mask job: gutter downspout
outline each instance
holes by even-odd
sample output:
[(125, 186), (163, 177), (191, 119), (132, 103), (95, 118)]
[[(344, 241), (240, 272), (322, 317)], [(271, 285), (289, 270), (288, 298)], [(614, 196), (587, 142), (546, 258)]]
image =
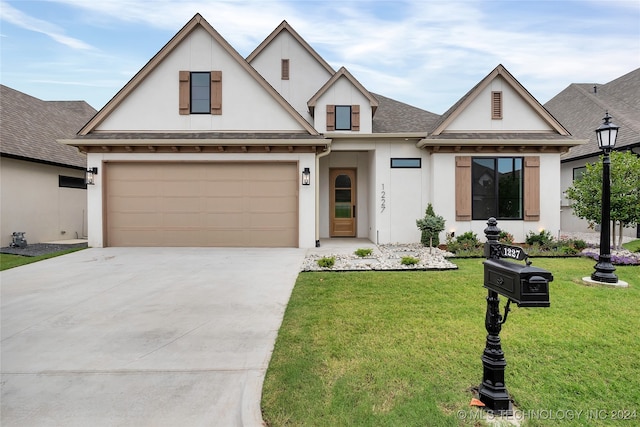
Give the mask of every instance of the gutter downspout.
[(320, 173), (319, 168), (320, 158), (327, 156), (331, 153), (331, 146), (332, 140), (329, 139), (326, 147), (326, 150), (321, 153), (316, 155), (315, 164), (315, 229), (315, 239), (316, 237), (315, 246), (320, 248), (319, 231), (320, 226), (319, 221), (320, 205), (319, 207), (320, 197), (319, 193), (320, 185), (319, 179)]

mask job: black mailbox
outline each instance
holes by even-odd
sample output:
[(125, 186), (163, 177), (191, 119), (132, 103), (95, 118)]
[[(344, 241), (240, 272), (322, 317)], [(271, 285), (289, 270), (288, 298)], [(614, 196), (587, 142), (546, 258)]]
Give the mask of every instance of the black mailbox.
[(484, 287), (508, 298), (517, 303), (519, 307), (550, 307), (549, 288), (549, 282), (553, 281), (553, 277), (552, 273), (544, 269), (528, 265), (524, 265), (499, 259), (488, 259), (484, 261)]

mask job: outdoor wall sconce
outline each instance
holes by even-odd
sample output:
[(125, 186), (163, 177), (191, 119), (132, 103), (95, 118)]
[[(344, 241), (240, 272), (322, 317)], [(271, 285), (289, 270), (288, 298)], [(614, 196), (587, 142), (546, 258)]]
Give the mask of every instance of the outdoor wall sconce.
[(307, 167), (306, 169), (305, 167), (302, 173), (302, 185), (310, 185), (310, 169)]
[(95, 177), (98, 173), (98, 169), (97, 167), (93, 167), (86, 170), (85, 183), (85, 184), (90, 185), (94, 185), (95, 183)]

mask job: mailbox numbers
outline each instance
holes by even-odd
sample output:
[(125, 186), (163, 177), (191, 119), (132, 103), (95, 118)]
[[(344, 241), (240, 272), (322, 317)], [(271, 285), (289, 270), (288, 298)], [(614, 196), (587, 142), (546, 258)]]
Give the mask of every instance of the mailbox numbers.
[(523, 260), (528, 257), (522, 248), (514, 246), (501, 245), (500, 252), (500, 256), (504, 258), (510, 258), (518, 260)]

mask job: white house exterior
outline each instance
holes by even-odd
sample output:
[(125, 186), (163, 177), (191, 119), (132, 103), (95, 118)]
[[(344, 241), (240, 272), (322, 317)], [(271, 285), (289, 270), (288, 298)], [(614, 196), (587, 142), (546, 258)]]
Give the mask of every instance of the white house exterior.
[(267, 246), (312, 247), (325, 238), (360, 237), (376, 243), (417, 242), (420, 237), (415, 221), (423, 216), (428, 202), (446, 219), (447, 232), (473, 231), (481, 235), (489, 216), (499, 216), (500, 226), (521, 241), (529, 230), (547, 229), (555, 233), (560, 229), (560, 154), (579, 143), (500, 65), (441, 117), (368, 91), (345, 67), (335, 71), (284, 21), (244, 60), (200, 15), (196, 15), (73, 139), (64, 141), (87, 153), (88, 166), (98, 168), (95, 185), (88, 188), (90, 246)]

